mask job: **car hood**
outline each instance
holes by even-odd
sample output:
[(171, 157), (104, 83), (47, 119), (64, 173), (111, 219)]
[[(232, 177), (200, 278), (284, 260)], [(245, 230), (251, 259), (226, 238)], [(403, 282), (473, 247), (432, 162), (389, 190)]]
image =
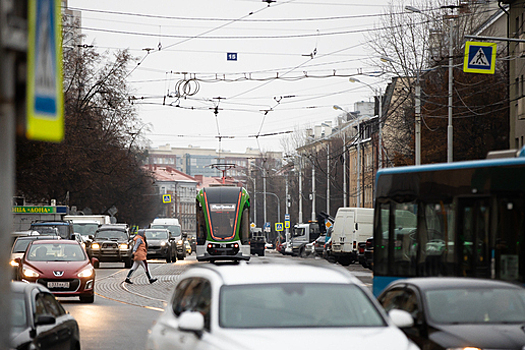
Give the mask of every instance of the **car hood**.
[(248, 329), (220, 331), (216, 333), (218, 349), (274, 349), (335, 349), (340, 348), (342, 344), (351, 344), (353, 349), (381, 350), (387, 349), (392, 350), (414, 350), (418, 348), (411, 342), (406, 337), (400, 330), (394, 327), (357, 327), (353, 328), (330, 328), (278, 329), (262, 329), (252, 330)]
[(521, 349), (525, 344), (525, 333), (523, 324), (469, 324), (465, 325), (442, 325), (434, 326), (435, 330), (428, 335), (430, 339), (444, 347), (459, 347), (470, 346), (488, 349)]
[(33, 269), (40, 274), (40, 277), (48, 277), (50, 276), (54, 278), (53, 271), (65, 271), (61, 278), (72, 278), (76, 277), (76, 274), (91, 264), (86, 260), (81, 261), (50, 261), (28, 262), (24, 262), (24, 266), (27, 266)]
[(11, 332), (11, 346), (14, 348), (18, 349), (22, 344), (29, 343), (31, 340), (30, 334), (29, 336), (30, 328), (28, 327), (12, 327)]
[(161, 242), (166, 242), (168, 241), (167, 237), (166, 239), (147, 239), (147, 243), (150, 244), (156, 244), (160, 245)]

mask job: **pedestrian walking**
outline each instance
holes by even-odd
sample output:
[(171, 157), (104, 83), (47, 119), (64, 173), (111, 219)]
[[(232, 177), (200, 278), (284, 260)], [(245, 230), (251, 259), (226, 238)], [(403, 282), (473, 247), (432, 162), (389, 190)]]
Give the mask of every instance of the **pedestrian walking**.
[(147, 242), (144, 231), (139, 230), (138, 234), (134, 237), (133, 258), (134, 262), (125, 280), (125, 282), (129, 284), (134, 284), (130, 279), (135, 270), (137, 270), (139, 266), (143, 267), (149, 280), (150, 284), (155, 282), (158, 278), (153, 278), (150, 272), (147, 262)]

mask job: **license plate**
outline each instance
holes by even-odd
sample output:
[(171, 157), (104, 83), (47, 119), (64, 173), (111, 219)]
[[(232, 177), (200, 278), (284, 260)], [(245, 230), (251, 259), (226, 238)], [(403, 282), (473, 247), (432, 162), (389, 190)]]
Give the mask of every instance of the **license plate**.
[(48, 282), (47, 285), (48, 288), (69, 288), (70, 284), (69, 282)]

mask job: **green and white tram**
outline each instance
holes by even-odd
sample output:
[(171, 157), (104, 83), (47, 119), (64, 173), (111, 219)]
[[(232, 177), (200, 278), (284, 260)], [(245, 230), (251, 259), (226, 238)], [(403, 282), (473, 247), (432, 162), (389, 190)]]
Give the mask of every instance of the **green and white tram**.
[(196, 197), (197, 237), (197, 241), (196, 252), (198, 261), (209, 261), (214, 262), (218, 260), (232, 260), (237, 261), (250, 259), (249, 233), (250, 229), (249, 223), (250, 211), (250, 204), (249, 195), (245, 188), (239, 187), (222, 185), (204, 188), (200, 190)]

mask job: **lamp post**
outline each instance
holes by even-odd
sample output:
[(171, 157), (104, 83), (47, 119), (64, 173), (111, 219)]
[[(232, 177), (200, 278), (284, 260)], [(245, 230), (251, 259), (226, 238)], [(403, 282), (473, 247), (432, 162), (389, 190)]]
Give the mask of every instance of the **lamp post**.
[[(326, 145), (326, 156), (327, 176), (327, 181), (326, 200), (326, 211), (329, 215), (330, 213), (330, 145), (329, 140), (328, 138)], [(329, 127), (331, 127), (331, 126), (325, 123), (321, 123), (321, 125)]]

